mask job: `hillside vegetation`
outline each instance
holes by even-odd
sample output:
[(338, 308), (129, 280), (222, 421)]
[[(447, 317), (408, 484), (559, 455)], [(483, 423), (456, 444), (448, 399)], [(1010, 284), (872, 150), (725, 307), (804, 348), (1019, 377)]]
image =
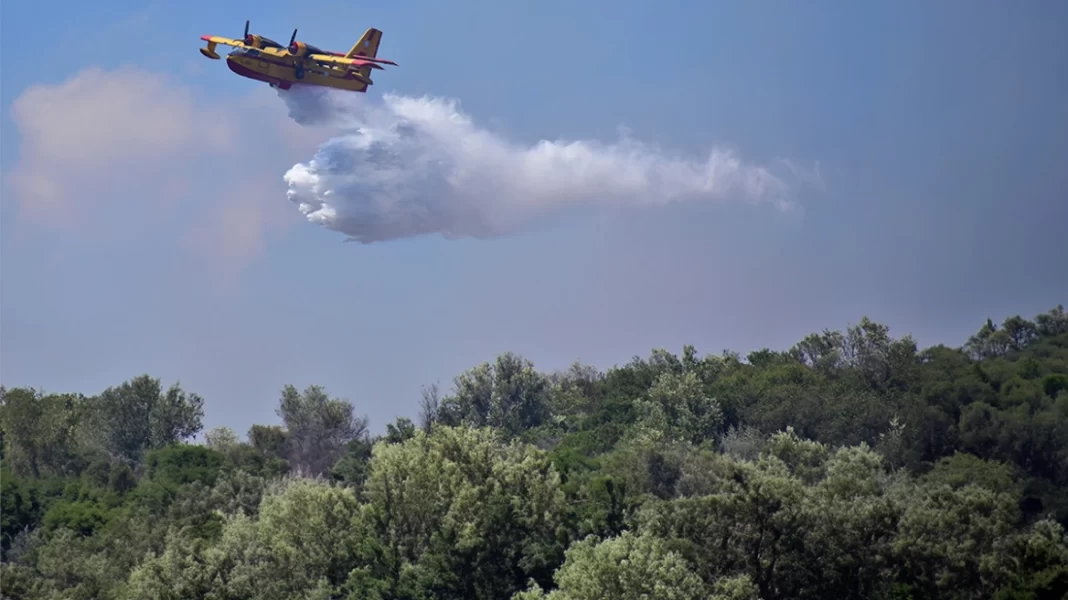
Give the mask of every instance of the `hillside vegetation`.
[(997, 325), (989, 320), (960, 349), (940, 345), (923, 350), (868, 319), (846, 330), (811, 334), (789, 350), (701, 356), (689, 345), (678, 355), (661, 350), (605, 372), (577, 364), (564, 373), (542, 373), (520, 356), (508, 353), (458, 376), (450, 393), (427, 387), (419, 416), (390, 423), (382, 436), (373, 436), (353, 405), (318, 387), (284, 387), (276, 409), (281, 423), (254, 425), (243, 439), (227, 427), (206, 431), (203, 444), (191, 442), (202, 428), (204, 398), (145, 374), (93, 396), (4, 388), (2, 399), (2, 598), (125, 599), (641, 599), (1050, 599), (1068, 596), (1068, 319), (1060, 306), (1029, 321), (1016, 315)]

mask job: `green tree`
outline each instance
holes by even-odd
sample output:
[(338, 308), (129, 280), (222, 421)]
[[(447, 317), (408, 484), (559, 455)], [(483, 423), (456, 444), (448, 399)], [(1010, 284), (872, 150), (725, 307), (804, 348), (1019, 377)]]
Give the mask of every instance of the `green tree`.
[(402, 597), (422, 589), (440, 598), (498, 598), (511, 596), (530, 578), (548, 582), (564, 550), (557, 539), (565, 502), (559, 479), (548, 455), (532, 446), (516, 442), (504, 443), (492, 429), (453, 428), (441, 426), (428, 435), (422, 429), (402, 444), (376, 443), (365, 493), (368, 503), (363, 516), (373, 542), (366, 552), (366, 573), (388, 586), (390, 597)]
[(714, 440), (720, 430), (724, 420), (722, 409), (716, 400), (707, 396), (700, 381), (693, 371), (680, 374), (667, 372), (659, 376), (650, 388), (646, 399), (639, 400), (636, 408), (640, 415), (642, 425), (662, 435), (668, 440), (698, 443), (708, 440)]
[(189, 439), (201, 430), (203, 415), (203, 399), (196, 394), (186, 393), (177, 383), (164, 390), (159, 379), (143, 374), (115, 387), (110, 387), (98, 396), (91, 399), (93, 433), (100, 446), (113, 457), (133, 463), (138, 463), (146, 451)]
[(11, 465), (13, 472), (39, 477), (47, 475), (69, 475), (80, 466), (76, 458), (77, 449), (76, 432), (84, 407), (84, 398), (74, 394), (44, 394), (36, 390), (24, 388), (4, 389), (0, 386), (0, 429), (3, 433), (4, 462)]
[(541, 425), (548, 416), (547, 394), (549, 390), (549, 380), (535, 370), (531, 362), (511, 353), (506, 353), (497, 357), (494, 363), (484, 363), (455, 378), (455, 394), (445, 398), (441, 404), (441, 421), (448, 425), (488, 426), (500, 428), (514, 435)]
[(324, 474), (342, 457), (349, 442), (367, 436), (367, 416), (357, 417), (352, 404), (339, 398), (331, 398), (321, 386), (309, 386), (302, 392), (288, 384), (283, 390), (277, 413), (282, 418), (285, 428), (284, 452), (293, 468), (315, 475)]
[(536, 582), (527, 590), (513, 596), (513, 600), (536, 600), (543, 597), (552, 600), (597, 600), (608, 598), (623, 600), (694, 600), (707, 598), (710, 592), (681, 555), (670, 550), (663, 540), (649, 535), (635, 535), (627, 531), (616, 537), (601, 541), (591, 536), (572, 545), (566, 552), (566, 559), (554, 578), (558, 588), (546, 595)]

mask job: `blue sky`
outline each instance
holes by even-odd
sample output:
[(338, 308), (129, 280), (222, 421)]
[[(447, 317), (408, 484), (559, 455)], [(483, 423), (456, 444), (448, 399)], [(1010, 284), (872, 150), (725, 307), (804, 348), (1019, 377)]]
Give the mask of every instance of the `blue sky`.
[[(4, 384), (94, 393), (145, 371), (205, 396), (208, 427), (272, 422), (281, 386), (318, 384), (352, 401), (378, 431), (397, 415), (416, 415), (420, 386), (437, 381), (448, 390), (453, 376), (504, 351), (517, 351), (547, 371), (579, 360), (604, 368), (661, 346), (677, 352), (688, 342), (703, 352), (787, 347), (814, 330), (846, 327), (866, 315), (926, 344), (963, 342), (987, 317), (1032, 316), (1068, 299), (1068, 167), (1068, 4), (1061, 2), (688, 2), (451, 2), (348, 3), (329, 0), (310, 10), (291, 3), (8, 2), (2, 7), (2, 168), (5, 179), (0, 228), (0, 374)], [(329, 134), (294, 125), (274, 92), (199, 56), (200, 34), (240, 36), (246, 18), (255, 32), (283, 41), (298, 26), (301, 39), (344, 52), (369, 25), (385, 31), (379, 54), (401, 65), (376, 74), (371, 93), (454, 97), (478, 123), (522, 145), (560, 138), (612, 141), (622, 124), (638, 139), (695, 157), (726, 144), (750, 163), (818, 164), (822, 183), (796, 189), (794, 214), (745, 203), (704, 203), (567, 215), (531, 230), (491, 240), (447, 240), (434, 235), (366, 245), (342, 243), (343, 236), (308, 222), (286, 198), (282, 175), (293, 163), (307, 161)]]

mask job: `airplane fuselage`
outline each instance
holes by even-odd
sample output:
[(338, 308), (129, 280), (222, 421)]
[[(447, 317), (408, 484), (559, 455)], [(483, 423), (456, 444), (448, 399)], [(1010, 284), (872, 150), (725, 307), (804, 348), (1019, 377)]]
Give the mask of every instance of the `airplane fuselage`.
[(268, 83), (273, 87), (288, 89), (295, 83), (316, 85), (360, 92), (365, 92), (368, 86), (351, 72), (323, 66), (313, 62), (294, 57), (281, 58), (263, 53), (238, 50), (229, 54), (226, 58), (227, 67), (234, 73), (244, 77)]

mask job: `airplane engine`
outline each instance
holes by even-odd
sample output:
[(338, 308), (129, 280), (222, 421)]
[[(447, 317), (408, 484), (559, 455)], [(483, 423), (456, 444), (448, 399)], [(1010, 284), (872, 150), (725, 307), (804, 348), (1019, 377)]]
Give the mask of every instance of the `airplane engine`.
[(268, 38), (253, 34), (245, 35), (244, 43), (248, 46), (259, 49), (272, 48), (281, 48), (282, 46), (278, 43)]
[(252, 47), (261, 49), (265, 48), (269, 45), (263, 37), (255, 34), (250, 34), (245, 37), (245, 44)]
[(293, 40), (290, 44), (288, 48), (289, 53), (296, 56), (300, 56), (304, 57), (309, 56), (312, 54), (328, 54), (328, 52), (314, 46), (298, 41)]
[(277, 42), (265, 37), (249, 33), (250, 20), (246, 20), (244, 35), (241, 41), (248, 47), (259, 49), (264, 49), (269, 47), (281, 49), (283, 47)]

